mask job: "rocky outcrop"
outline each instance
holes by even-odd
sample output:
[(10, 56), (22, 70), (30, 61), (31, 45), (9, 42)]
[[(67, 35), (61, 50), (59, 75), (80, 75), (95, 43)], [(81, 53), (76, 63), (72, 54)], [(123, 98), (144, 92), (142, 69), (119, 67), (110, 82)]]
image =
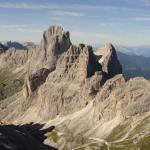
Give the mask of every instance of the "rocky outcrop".
[(92, 51), (92, 47), (89, 47), (82, 45), (82, 48), (80, 44), (78, 47), (72, 45), (68, 50), (68, 51), (63, 54), (62, 55), (58, 61), (57, 66), (56, 64), (56, 69), (57, 71), (61, 71), (62, 76), (67, 77), (69, 81), (70, 80), (76, 80), (83, 81), (87, 78), (93, 76), (96, 71), (100, 71), (101, 70), (101, 66), (95, 59), (95, 57)]
[(29, 78), (26, 79), (26, 83), (24, 85), (24, 89), (23, 94), (25, 97), (29, 97), (27, 96), (32, 95), (30, 94), (38, 88), (36, 87), (38, 87), (44, 83), (49, 73), (49, 70), (45, 68), (43, 68), (39, 70), (34, 74), (30, 75)]
[(1, 64), (0, 69), (5, 68), (15, 68), (20, 67), (24, 65), (25, 65), (25, 64), (28, 60), (28, 58), (30, 54), (30, 51), (29, 54), (27, 50), (20, 50), (12, 49), (8, 49), (5, 53), (1, 54), (0, 58), (0, 62)]
[(118, 60), (117, 56), (116, 51), (113, 45), (109, 43), (106, 44), (101, 48), (97, 50), (95, 54), (98, 56), (99, 62), (102, 66), (102, 69), (106, 74), (107, 72), (108, 78), (112, 78), (113, 76), (117, 74), (121, 74), (122, 72), (122, 67), (119, 61)]
[(149, 108), (150, 102), (150, 95), (148, 91), (150, 91), (147, 89), (150, 89), (150, 82), (146, 80), (143, 78), (139, 78), (139, 77), (132, 79), (127, 82), (125, 82), (125, 80), (123, 76), (122, 75), (118, 75), (113, 78), (107, 81), (106, 82), (102, 88), (102, 89), (97, 95), (95, 99), (95, 105), (98, 110), (95, 112), (100, 112), (100, 118), (104, 118), (110, 120), (116, 116), (118, 112), (119, 113), (123, 114), (121, 115), (128, 118), (128, 117), (135, 116), (139, 114), (145, 113), (150, 111), (150, 106)]

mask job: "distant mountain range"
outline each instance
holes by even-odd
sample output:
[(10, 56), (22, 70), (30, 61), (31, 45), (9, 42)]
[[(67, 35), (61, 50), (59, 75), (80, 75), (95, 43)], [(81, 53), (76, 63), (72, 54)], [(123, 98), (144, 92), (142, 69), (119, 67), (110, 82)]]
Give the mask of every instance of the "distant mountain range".
[(115, 46), (117, 51), (118, 51), (122, 52), (126, 54), (133, 55), (141, 56), (150, 57), (150, 46), (145, 46), (133, 47), (119, 46)]
[(138, 76), (142, 76), (146, 78), (146, 79), (150, 79), (150, 57), (139, 56), (126, 54), (121, 52), (117, 52), (119, 61), (120, 61), (123, 67), (123, 71), (126, 77), (129, 78), (135, 77)]
[(120, 61), (123, 66), (124, 69), (136, 70), (135, 69), (145, 70), (149, 69), (150, 71), (150, 57), (146, 57), (142, 56), (131, 55), (125, 54), (121, 52), (117, 52), (118, 56), (118, 57)]
[(26, 50), (34, 48), (37, 46), (34, 42), (23, 42), (25, 43), (20, 42), (12, 41), (14, 42), (10, 41), (5, 41), (7, 42), (2, 42), (3, 46), (7, 47), (8, 48), (14, 48), (20, 50)]

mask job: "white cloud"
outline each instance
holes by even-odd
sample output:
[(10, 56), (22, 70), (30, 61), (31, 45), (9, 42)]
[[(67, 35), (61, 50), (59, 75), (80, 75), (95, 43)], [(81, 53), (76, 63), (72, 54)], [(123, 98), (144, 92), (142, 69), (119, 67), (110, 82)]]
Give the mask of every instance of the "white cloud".
[(65, 9), (94, 9), (98, 8), (97, 9), (103, 8), (107, 9), (106, 8), (108, 9), (112, 7), (110, 6), (100, 6), (94, 5), (96, 6), (88, 5), (72, 4), (68, 5), (70, 4), (57, 5), (47, 4), (41, 4), (25, 3), (24, 2), (18, 3), (12, 3), (8, 2), (2, 3), (1, 1), (0, 6), (0, 8), (9, 8), (24, 9), (55, 9), (53, 10), (58, 9), (62, 9), (60, 10)]
[(43, 5), (39, 5), (26, 3), (0, 3), (0, 8), (7, 8), (22, 9), (47, 9), (54, 8), (58, 8), (58, 6)]
[(43, 33), (43, 29), (39, 29), (31, 28), (19, 28), (15, 31), (23, 32), (24, 34), (24, 32), (33, 33)]
[(23, 9), (41, 9), (62, 10), (70, 9), (79, 10), (103, 10), (118, 9), (131, 11), (136, 9), (134, 9), (125, 7), (120, 7), (109, 5), (97, 5), (81, 4), (76, 3), (72, 4), (55, 4), (45, 3), (41, 4), (29, 3), (22, 2), (18, 3), (4, 2), (0, 2), (0, 8), (6, 8)]
[(18, 28), (28, 28), (33, 27), (34, 28), (39, 27), (43, 27), (41, 28), (45, 27), (45, 25), (33, 24), (1, 24), (0, 27), (1, 28), (13, 29)]
[[(9, 8), (14, 9), (28, 9), (39, 10), (43, 9), (44, 10), (48, 10), (55, 11), (56, 15), (58, 15), (64, 17), (80, 17), (85, 15), (85, 12), (90, 11), (96, 11), (94, 10), (100, 11), (104, 10), (105, 11), (111, 11), (115, 10), (119, 11), (138, 12), (136, 13), (146, 12), (144, 11), (146, 10), (133, 7), (126, 7), (124, 6), (120, 7), (116, 6), (112, 6), (111, 3), (108, 5), (98, 5), (80, 4), (75, 3), (73, 4), (56, 4), (44, 3), (39, 4), (33, 3), (17, 2), (19, 3), (4, 2), (0, 2), (0, 8), (4, 8), (9, 9)], [(146, 5), (150, 4), (150, 1), (148, 0), (142, 0), (146, 2), (143, 3)], [(69, 11), (71, 10), (74, 10), (74, 12)], [(78, 12), (78, 11), (82, 11), (83, 12)], [(94, 15), (93, 17), (95, 17)]]
[(142, 16), (138, 17), (134, 17), (133, 20), (138, 21), (150, 21), (150, 16)]
[(51, 13), (56, 16), (65, 17), (81, 17), (85, 15), (84, 13), (80, 12), (64, 11), (52, 11)]
[(31, 24), (7, 24), (5, 25), (0, 25), (0, 28), (7, 28), (5, 29), (18, 28), (20, 27), (25, 28), (30, 26), (34, 26)]
[(37, 33), (42, 33), (46, 27), (41, 25), (40, 26), (35, 24), (12, 24), (8, 25), (0, 25), (0, 29), (3, 29), (5, 31), (22, 32), (26, 33), (24, 32), (32, 33), (30, 32), (34, 33), (36, 32)]
[(102, 22), (98, 24), (100, 27), (109, 27), (115, 25), (112, 23), (106, 22)]
[(86, 31), (88, 32), (77, 30), (72, 30), (70, 36), (71, 34), (71, 38), (74, 40), (72, 40), (75, 44), (80, 43), (81, 43), (81, 41), (86, 44), (90, 44), (94, 45), (98, 43), (103, 43), (116, 41), (120, 38), (119, 37), (114, 35), (110, 33), (104, 33), (106, 34), (102, 33), (90, 32)]

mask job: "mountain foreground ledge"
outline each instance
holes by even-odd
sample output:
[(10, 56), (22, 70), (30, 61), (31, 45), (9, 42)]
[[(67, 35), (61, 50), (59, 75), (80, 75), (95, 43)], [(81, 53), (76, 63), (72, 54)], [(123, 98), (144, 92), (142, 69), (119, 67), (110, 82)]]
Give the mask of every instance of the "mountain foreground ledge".
[(108, 43), (94, 53), (92, 47), (81, 43), (77, 46), (73, 45), (70, 39), (70, 33), (65, 31), (61, 26), (51, 26), (43, 35), (40, 46), (33, 50), (19, 52), (13, 49), (3, 50), (0, 56), (1, 70), (10, 71), (14, 75), (19, 77), (23, 76), (24, 80), (22, 88), (10, 96), (0, 101), (0, 118), (1, 122), (0, 129), (0, 150), (53, 150), (57, 149), (62, 150), (150, 150), (150, 81), (140, 77), (134, 78), (126, 81), (122, 73), (122, 67), (117, 57), (116, 51), (113, 45)]

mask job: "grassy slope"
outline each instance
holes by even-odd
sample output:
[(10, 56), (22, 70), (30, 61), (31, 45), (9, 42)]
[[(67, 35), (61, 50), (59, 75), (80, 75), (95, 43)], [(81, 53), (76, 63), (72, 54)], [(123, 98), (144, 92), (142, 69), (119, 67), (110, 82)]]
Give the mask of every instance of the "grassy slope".
[[(106, 140), (109, 145), (109, 150), (149, 150), (150, 148), (150, 136), (149, 132), (150, 126), (149, 128), (150, 122), (150, 117), (146, 117), (148, 118), (143, 119), (140, 123), (135, 126), (133, 130), (129, 130), (131, 129), (130, 123), (128, 119), (121, 124), (117, 126), (117, 127), (113, 129), (112, 133), (108, 136)], [(59, 140), (63, 138), (67, 139), (67, 143), (65, 144), (69, 143), (72, 145), (75, 141), (76, 149), (74, 150), (86, 150), (87, 148), (90, 150), (108, 150), (108, 146), (105, 144), (101, 147), (99, 142), (95, 141), (91, 142), (87, 142), (89, 141), (88, 139), (83, 137), (84, 136), (75, 136), (75, 137), (67, 132), (65, 132), (65, 135), (61, 134), (58, 134), (61, 132), (58, 130), (53, 130), (49, 135), (48, 137), (55, 143), (59, 143)], [(64, 150), (68, 150), (68, 148), (64, 148)], [(129, 133), (127, 136), (125, 135), (128, 133)], [(67, 144), (66, 147), (68, 147)]]
[[(150, 148), (150, 134), (149, 129), (150, 127), (148, 127), (150, 124), (150, 117), (148, 117), (144, 119), (130, 132), (126, 139), (121, 141), (115, 142), (116, 140), (120, 140), (129, 130), (130, 126), (127, 123), (120, 125), (114, 129), (110, 135), (107, 139), (108, 142), (111, 143), (110, 146), (110, 150), (149, 150)], [(105, 144), (102, 148), (102, 150), (108, 150), (108, 148)]]
[(4, 69), (2, 70), (0, 70), (0, 100), (2, 100), (8, 97), (13, 95), (15, 93), (21, 90), (22, 88), (23, 82), (24, 84), (24, 79), (25, 73), (20, 72), (16, 74), (15, 75), (12, 71)]

